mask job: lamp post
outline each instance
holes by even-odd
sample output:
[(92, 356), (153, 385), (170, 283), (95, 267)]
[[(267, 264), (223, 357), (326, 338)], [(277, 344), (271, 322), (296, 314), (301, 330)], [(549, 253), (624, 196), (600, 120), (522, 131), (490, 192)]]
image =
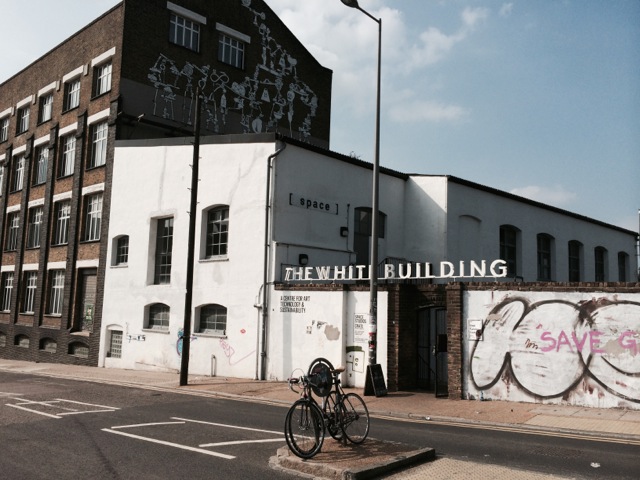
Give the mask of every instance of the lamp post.
[(375, 144), (373, 170), (371, 225), (370, 272), (369, 270), (370, 283), (369, 329), (369, 365), (376, 365), (377, 323), (377, 301), (378, 287), (377, 268), (378, 264), (379, 192), (379, 162), (380, 140), (380, 101), (381, 79), (381, 52), (382, 30), (382, 18), (378, 19), (360, 7), (357, 0), (341, 0), (346, 6), (357, 9), (373, 20), (378, 23), (378, 45), (377, 68), (376, 112), (375, 133)]

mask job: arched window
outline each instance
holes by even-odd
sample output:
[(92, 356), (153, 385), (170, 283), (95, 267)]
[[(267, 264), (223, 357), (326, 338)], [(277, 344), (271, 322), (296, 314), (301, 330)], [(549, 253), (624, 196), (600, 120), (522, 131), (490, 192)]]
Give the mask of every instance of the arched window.
[(226, 335), (227, 323), (227, 308), (221, 305), (215, 304), (208, 304), (200, 307), (199, 314), (199, 322), (198, 333), (205, 333), (221, 335)]
[(69, 344), (68, 353), (71, 355), (82, 358), (88, 358), (89, 354), (89, 348), (86, 344), (79, 342), (74, 342)]
[(124, 266), (128, 264), (129, 240), (129, 235), (122, 235), (115, 238), (112, 247), (112, 266)]
[(170, 308), (168, 305), (160, 303), (149, 305), (148, 310), (147, 324), (146, 328), (150, 329), (159, 330), (168, 330), (169, 326), (169, 320)]
[(50, 353), (56, 353), (57, 349), (57, 343), (54, 339), (50, 338), (44, 338), (40, 340), (40, 350)]

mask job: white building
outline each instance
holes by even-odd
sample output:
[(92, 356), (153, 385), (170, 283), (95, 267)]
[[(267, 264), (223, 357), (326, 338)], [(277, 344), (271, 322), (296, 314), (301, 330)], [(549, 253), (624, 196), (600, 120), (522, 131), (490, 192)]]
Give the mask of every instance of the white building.
[[(363, 386), (366, 339), (355, 319), (368, 312), (368, 291), (307, 292), (286, 285), (287, 268), (300, 285), (305, 266), (316, 275), (316, 267), (327, 267), (331, 278), (358, 284), (357, 275), (366, 283), (368, 262), (370, 232), (371, 164), (270, 134), (204, 137), (200, 145), (198, 204), (196, 213), (195, 254), (189, 372), (194, 374), (277, 379), (287, 378), (294, 368), (305, 368), (314, 357), (323, 356), (348, 365), (347, 383)], [(415, 262), (420, 263), (422, 281), (443, 282), (466, 280), (473, 260), (476, 267), (474, 280), (499, 281), (516, 277), (524, 281), (629, 281), (636, 267), (631, 265), (635, 249), (635, 233), (453, 177), (408, 175), (382, 168), (380, 179), (380, 221), (379, 259), (394, 267), (395, 282), (402, 266), (416, 277)], [(123, 141), (116, 143), (110, 211), (108, 266), (105, 278), (100, 367), (180, 370), (180, 338), (184, 320), (193, 138)], [(387, 359), (387, 293), (382, 288), (378, 300), (378, 359), (385, 372)], [(502, 257), (509, 266), (508, 278), (491, 262)], [(391, 270), (382, 266), (380, 276), (390, 276)]]

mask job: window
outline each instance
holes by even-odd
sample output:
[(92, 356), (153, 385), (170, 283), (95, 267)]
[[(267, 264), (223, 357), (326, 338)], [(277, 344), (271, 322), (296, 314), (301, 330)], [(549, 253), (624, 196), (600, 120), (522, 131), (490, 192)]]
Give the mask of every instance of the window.
[(16, 134), (18, 135), (25, 132), (29, 129), (30, 108), (28, 107), (19, 108), (17, 114), (17, 127)]
[(80, 91), (81, 83), (79, 78), (76, 78), (65, 83), (64, 88), (64, 103), (63, 107), (64, 111), (66, 111), (78, 107), (80, 102)]
[(8, 140), (8, 133), (9, 129), (10, 117), (6, 117), (1, 119), (0, 120), (0, 143)]
[(45, 122), (51, 119), (52, 117), (53, 97), (53, 93), (50, 93), (40, 97), (39, 102), (39, 115), (38, 122), (41, 123)]
[(220, 34), (219, 41), (218, 59), (219, 61), (241, 69), (244, 68), (244, 57), (245, 45), (243, 42), (224, 34)]
[(50, 272), (48, 314), (60, 315), (62, 312), (65, 276), (65, 270), (53, 270)]
[(217, 256), (222, 256), (227, 255), (228, 244), (229, 211), (228, 207), (210, 209), (207, 214), (207, 221), (205, 258), (211, 258)]
[(37, 271), (27, 271), (24, 276), (25, 286), (22, 308), (22, 313), (34, 313), (35, 303), (36, 290), (37, 286)]
[(28, 336), (23, 334), (20, 334), (15, 337), (15, 341), (14, 342), (16, 346), (20, 348), (24, 348), (28, 349), (30, 345), (30, 340)]
[(85, 232), (84, 241), (95, 241), (100, 239), (101, 220), (102, 210), (102, 194), (96, 194), (85, 197), (86, 205), (85, 228)]
[(81, 358), (88, 358), (89, 354), (89, 347), (85, 344), (78, 342), (74, 342), (69, 345), (68, 350), (69, 354)]
[(43, 219), (43, 207), (40, 206), (29, 209), (28, 227), (27, 238), (27, 248), (36, 248), (40, 246), (40, 237), (41, 227)]
[(45, 183), (47, 179), (47, 175), (48, 161), (49, 150), (48, 146), (44, 145), (36, 148), (36, 169), (34, 177), (34, 185), (40, 185)]
[(120, 330), (111, 330), (110, 333), (109, 348), (107, 352), (107, 356), (113, 358), (121, 358), (122, 354), (122, 348), (123, 332)]
[(107, 141), (108, 127), (107, 122), (102, 122), (91, 127), (92, 143), (90, 161), (88, 168), (92, 168), (105, 165), (107, 152)]
[(2, 302), (0, 306), (2, 311), (10, 311), (11, 307), (11, 302), (13, 289), (14, 277), (14, 272), (2, 272), (2, 282), (1, 286), (2, 290), (2, 296), (0, 300)]
[(623, 282), (628, 281), (627, 276), (628, 267), (629, 261), (629, 255), (624, 252), (618, 252), (618, 281)]
[(40, 341), (40, 350), (50, 353), (56, 353), (57, 349), (57, 342), (53, 339), (49, 338), (45, 338)]
[(148, 315), (147, 328), (151, 329), (162, 330), (168, 330), (169, 324), (169, 318), (170, 310), (169, 306), (161, 303), (157, 303), (150, 306)]
[(7, 228), (5, 242), (5, 251), (16, 251), (18, 246), (18, 238), (20, 226), (20, 221), (19, 212), (12, 212), (7, 215)]
[(0, 197), (3, 195), (4, 191), (4, 175), (5, 169), (4, 165), (0, 165)]
[(60, 165), (60, 169), (58, 173), (59, 177), (63, 177), (67, 176), (72, 175), (74, 171), (74, 167), (76, 150), (76, 139), (74, 134), (63, 137), (62, 142), (62, 153)]
[(19, 155), (14, 157), (13, 164), (12, 176), (11, 187), (11, 191), (14, 192), (22, 190), (24, 181), (24, 177), (25, 159), (24, 155)]
[(573, 240), (568, 243), (569, 276), (569, 282), (577, 282), (581, 281), (582, 259), (582, 244), (577, 241)]
[(94, 97), (101, 95), (111, 90), (111, 82), (112, 66), (111, 61), (97, 66), (94, 69)]
[(62, 245), (68, 243), (68, 234), (70, 214), (71, 208), (70, 201), (60, 201), (56, 203), (54, 208), (55, 212), (55, 225), (54, 230), (53, 245)]
[(116, 242), (115, 256), (115, 260), (114, 265), (126, 265), (128, 262), (129, 238), (129, 236), (125, 235), (118, 238)]
[(547, 234), (537, 234), (537, 275), (539, 281), (552, 281), (552, 257), (553, 237)]
[(201, 333), (212, 333), (222, 335), (226, 335), (227, 315), (227, 309), (221, 305), (213, 304), (205, 305), (200, 308), (199, 323), (199, 327), (198, 331)]
[(606, 259), (607, 250), (603, 247), (599, 246), (594, 249), (595, 269), (595, 281), (600, 282), (607, 281), (606, 276)]
[(518, 274), (518, 250), (517, 246), (518, 236), (518, 230), (514, 227), (507, 225), (500, 226), (500, 258), (507, 263), (507, 275), (515, 278)]
[(187, 48), (197, 52), (199, 51), (199, 45), (200, 25), (197, 23), (173, 13), (171, 13), (170, 23), (169, 40), (170, 42)]
[(172, 250), (173, 236), (173, 217), (169, 217), (157, 220), (156, 244), (155, 265), (154, 284), (169, 284), (171, 277)]

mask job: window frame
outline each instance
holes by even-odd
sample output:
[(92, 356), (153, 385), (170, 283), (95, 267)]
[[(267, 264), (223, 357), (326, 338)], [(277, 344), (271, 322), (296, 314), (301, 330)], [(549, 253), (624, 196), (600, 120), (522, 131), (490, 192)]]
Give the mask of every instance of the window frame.
[(219, 31), (218, 48), (218, 61), (225, 64), (240, 69), (244, 71), (246, 46), (246, 42), (225, 33)]
[(91, 133), (91, 150), (89, 158), (89, 163), (87, 166), (88, 169), (97, 168), (106, 165), (108, 139), (109, 131), (108, 122), (106, 121), (101, 121), (91, 125), (90, 129)]
[(515, 278), (519, 276), (519, 237), (520, 231), (517, 227), (510, 225), (501, 225), (499, 231), (500, 240), (499, 245), (500, 250), (499, 254), (499, 258), (505, 261), (507, 265), (507, 276)]
[(204, 259), (209, 259), (224, 258), (228, 257), (229, 237), (229, 226), (230, 210), (228, 205), (209, 208), (206, 213), (205, 245), (204, 252)]
[(9, 135), (10, 121), (10, 117), (8, 114), (7, 116), (0, 118), (0, 143), (2, 143), (8, 141)]
[[(198, 333), (219, 336), (226, 336), (228, 313), (228, 309), (222, 305), (218, 304), (207, 304), (201, 306), (198, 310)], [(214, 328), (207, 328), (212, 325)], [(215, 328), (221, 326), (223, 328)], [(213, 319), (211, 322), (211, 315)]]
[(8, 271), (2, 272), (1, 279), (2, 283), (0, 287), (1, 289), (2, 296), (0, 299), (0, 311), (7, 312), (11, 310), (12, 297), (14, 285), (15, 275), (14, 271)]
[(39, 272), (35, 271), (28, 271), (24, 272), (24, 284), (25, 286), (22, 301), (21, 309), (21, 313), (26, 314), (35, 314), (35, 301), (37, 290), (37, 273)]
[(201, 23), (192, 19), (186, 17), (175, 12), (170, 12), (169, 33), (169, 43), (186, 48), (197, 53), (201, 52), (200, 51)]
[(7, 213), (6, 235), (4, 247), (5, 251), (17, 251), (18, 247), (18, 240), (20, 228), (20, 213), (21, 212), (17, 211)]
[(156, 331), (168, 331), (170, 323), (170, 308), (167, 304), (161, 303), (155, 303), (148, 306), (147, 311), (147, 318), (145, 324), (145, 329)]
[(114, 257), (113, 266), (128, 266), (129, 244), (129, 235), (121, 235), (115, 239), (114, 246)]
[(78, 108), (80, 104), (81, 84), (81, 77), (75, 77), (70, 79), (64, 83), (64, 91), (63, 112), (67, 112), (73, 109)]
[(45, 144), (36, 147), (35, 151), (36, 163), (34, 171), (33, 180), (33, 185), (35, 186), (45, 184), (47, 180), (47, 176), (49, 153), (49, 147)]
[(52, 241), (52, 245), (56, 246), (68, 244), (68, 240), (69, 226), (71, 214), (71, 204), (70, 200), (62, 200), (55, 202), (54, 207), (55, 223)]
[(36, 206), (28, 209), (27, 240), (27, 249), (32, 249), (39, 248), (41, 244), (41, 238), (42, 224), (44, 220), (44, 210), (43, 206)]
[(156, 219), (156, 236), (154, 262), (154, 270), (153, 285), (169, 285), (171, 281), (172, 253), (173, 239), (174, 217), (170, 216)]
[(629, 261), (629, 256), (626, 252), (620, 251), (618, 254), (618, 282), (628, 282)]
[(75, 161), (77, 146), (77, 139), (74, 133), (67, 135), (63, 135), (61, 143), (62, 145), (60, 157), (60, 163), (59, 167), (58, 178), (61, 178), (73, 175), (75, 168)]
[(26, 105), (18, 108), (16, 115), (17, 119), (16, 126), (16, 135), (21, 135), (29, 130), (30, 116), (30, 105)]
[(607, 249), (602, 246), (598, 246), (594, 248), (594, 274), (596, 282), (607, 282)]
[(112, 75), (113, 65), (111, 59), (94, 66), (93, 71), (94, 80), (93, 85), (93, 98), (103, 95), (111, 91), (112, 87)]
[(92, 194), (84, 196), (85, 204), (84, 229), (83, 241), (88, 242), (95, 241), (99, 241), (101, 237), (101, 228), (102, 224), (101, 220), (103, 204), (103, 192)]
[(537, 235), (537, 281), (553, 281), (553, 238), (550, 234), (542, 233)]
[(61, 315), (63, 307), (64, 300), (65, 270), (61, 269), (49, 270), (49, 289), (47, 315)]
[(13, 156), (11, 175), (11, 193), (21, 191), (24, 187), (24, 178), (26, 158), (24, 154), (23, 153)]
[(41, 124), (51, 120), (53, 112), (53, 99), (54, 97), (52, 91), (39, 97), (39, 105), (38, 120), (38, 124)]

